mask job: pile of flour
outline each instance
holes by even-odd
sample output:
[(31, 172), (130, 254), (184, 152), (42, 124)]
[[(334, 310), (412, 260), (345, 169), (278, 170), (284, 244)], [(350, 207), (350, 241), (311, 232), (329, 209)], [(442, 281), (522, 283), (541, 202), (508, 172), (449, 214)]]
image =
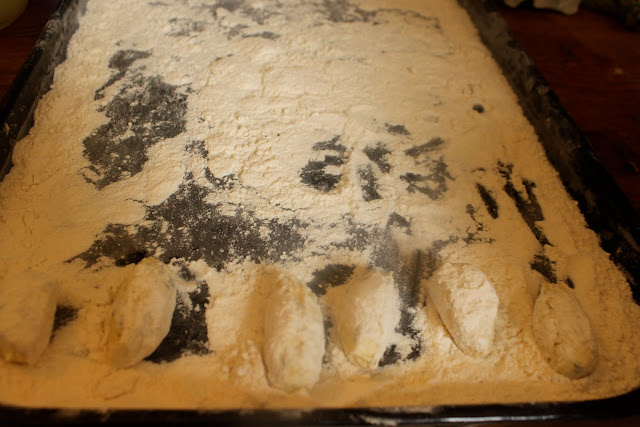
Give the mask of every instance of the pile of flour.
[[(0, 186), (0, 282), (31, 270), (45, 275), (58, 286), (58, 315), (50, 345), (34, 365), (0, 362), (0, 400), (3, 404), (76, 408), (225, 408), (395, 406), (595, 399), (625, 393), (640, 382), (640, 313), (623, 274), (612, 263), (564, 189), (508, 85), (464, 11), (453, 1), (230, 1), (90, 1), (49, 92), (40, 100), (30, 134), (15, 145), (12, 169)], [(105, 324), (128, 265), (153, 255), (182, 277), (170, 334), (153, 356), (129, 368), (117, 370), (107, 362)], [(265, 308), (275, 280), (282, 273), (313, 290), (324, 316), (326, 344), (320, 379), (313, 388), (289, 393), (270, 387), (263, 356)], [(472, 264), (490, 279), (498, 299), (494, 344), (487, 357), (471, 357), (458, 349), (424, 291), (424, 284), (444, 262)], [(532, 311), (543, 281), (569, 287), (586, 312), (598, 346), (599, 360), (594, 372), (576, 381), (558, 374), (544, 360), (533, 338)], [(345, 298), (351, 279), (367, 269), (393, 276), (389, 298), (400, 298), (401, 314), (397, 324), (378, 367), (363, 369), (346, 356), (336, 335), (335, 310)]]

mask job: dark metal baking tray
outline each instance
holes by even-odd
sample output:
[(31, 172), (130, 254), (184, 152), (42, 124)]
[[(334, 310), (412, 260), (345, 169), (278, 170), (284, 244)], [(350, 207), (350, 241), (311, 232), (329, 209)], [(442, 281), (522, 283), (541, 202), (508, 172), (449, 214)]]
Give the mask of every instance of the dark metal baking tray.
[[(582, 134), (502, 19), (493, 0), (459, 0), (460, 4), (468, 11), (483, 41), (490, 50), (518, 97), (525, 114), (534, 127), (552, 164), (558, 171), (567, 189), (577, 202), (589, 225), (600, 236), (602, 246), (626, 275), (636, 302), (640, 302), (640, 256), (637, 243), (640, 239), (640, 218), (595, 155)], [(152, 410), (79, 410), (27, 408), (0, 406), (0, 420), (8, 425), (51, 422), (92, 424), (129, 422), (142, 423), (236, 423), (333, 425), (354, 424), (454, 424), (505, 421), (557, 420), (622, 417), (640, 413), (640, 388), (618, 397), (589, 401), (494, 405), (467, 405), (420, 407), (287, 410), (226, 410), (222, 411)], [(55, 67), (65, 59), (67, 43), (78, 26), (78, 18), (85, 10), (87, 0), (61, 0), (30, 55), (9, 91), (0, 104), (0, 122), (7, 131), (0, 132), (0, 179), (10, 170), (13, 144), (27, 134), (33, 122), (33, 114), (39, 99), (49, 89)]]

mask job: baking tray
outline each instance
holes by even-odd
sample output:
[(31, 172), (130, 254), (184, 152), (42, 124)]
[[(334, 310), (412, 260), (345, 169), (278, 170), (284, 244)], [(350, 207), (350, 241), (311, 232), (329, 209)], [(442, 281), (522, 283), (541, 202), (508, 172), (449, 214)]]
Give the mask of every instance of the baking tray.
[[(503, 21), (493, 0), (459, 0), (460, 4), (467, 10), (483, 41), (490, 50), (512, 87), (526, 116), (534, 127), (551, 163), (555, 167), (568, 191), (577, 202), (590, 227), (600, 236), (602, 246), (626, 275), (635, 301), (640, 304), (640, 218), (604, 167), (531, 60)], [(152, 410), (79, 410), (23, 408), (0, 405), (0, 421), (8, 425), (45, 422), (94, 424), (132, 422), (139, 423), (251, 423), (289, 425), (425, 424), (454, 424), (508, 421), (528, 421), (623, 417), (640, 413), (640, 388), (618, 397), (588, 401), (495, 405), (458, 405), (452, 406), (287, 410), (226, 410), (222, 411)], [(61, 0), (30, 55), (7, 94), (0, 103), (0, 121), (4, 130), (0, 133), (0, 179), (10, 170), (13, 144), (26, 135), (33, 123), (33, 114), (39, 99), (49, 89), (55, 67), (65, 59), (67, 43), (78, 26), (78, 17), (83, 14), (87, 0)]]

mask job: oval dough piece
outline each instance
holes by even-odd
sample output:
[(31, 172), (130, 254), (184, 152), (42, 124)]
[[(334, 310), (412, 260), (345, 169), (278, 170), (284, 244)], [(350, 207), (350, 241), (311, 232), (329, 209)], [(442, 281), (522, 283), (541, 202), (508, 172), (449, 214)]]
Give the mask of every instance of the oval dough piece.
[(155, 258), (146, 258), (136, 265), (131, 267), (130, 275), (117, 291), (112, 308), (107, 346), (107, 358), (112, 365), (119, 368), (124, 368), (136, 364), (152, 353), (158, 346), (169, 331), (174, 310), (176, 305), (175, 276), (167, 266)]
[(576, 379), (589, 375), (595, 368), (598, 358), (597, 344), (589, 320), (580, 303), (569, 289), (562, 285), (544, 282), (533, 309), (533, 334), (538, 347), (543, 356), (550, 366), (559, 373), (569, 378)]
[(0, 284), (0, 354), (3, 359), (11, 362), (31, 364), (36, 362), (48, 346), (52, 333), (56, 308), (57, 296), (56, 285), (43, 274), (32, 271), (28, 271), (4, 280)]
[(473, 357), (484, 356), (490, 353), (493, 347), (495, 332), (495, 324), (498, 310), (499, 300), (493, 285), (482, 271), (473, 265), (465, 263), (446, 263), (439, 268), (428, 282), (428, 294), (444, 325), (461, 351)]
[(349, 286), (335, 315), (336, 326), (339, 339), (342, 348), (347, 357), (354, 363), (364, 369), (376, 369), (386, 349), (391, 343), (395, 329), (400, 319), (400, 308), (398, 292), (391, 273), (369, 272), (363, 277), (354, 277)]
[(322, 367), (325, 343), (323, 318), (320, 307), (315, 296), (307, 287), (284, 275), (280, 275), (279, 282), (269, 297), (265, 314), (265, 332), (264, 355), (268, 381), (273, 387), (289, 392), (299, 389), (310, 389), (318, 381)]

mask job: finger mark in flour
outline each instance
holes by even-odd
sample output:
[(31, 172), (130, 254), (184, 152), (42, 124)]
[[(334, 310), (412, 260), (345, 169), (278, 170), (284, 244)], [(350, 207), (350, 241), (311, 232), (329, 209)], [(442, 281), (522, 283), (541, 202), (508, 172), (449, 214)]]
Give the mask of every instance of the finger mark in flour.
[(366, 165), (361, 167), (357, 169), (357, 174), (362, 192), (362, 196), (364, 200), (368, 202), (382, 198), (378, 191), (379, 187), (378, 181), (374, 171), (371, 165)]
[(170, 37), (188, 37), (193, 35), (204, 31), (206, 27), (207, 23), (203, 21), (196, 20), (192, 20), (187, 18), (178, 18), (174, 17), (167, 20), (170, 26), (170, 30), (165, 34)]
[(389, 133), (393, 135), (402, 135), (409, 136), (410, 132), (406, 129), (404, 125), (398, 124), (399, 125), (394, 125), (387, 123), (385, 123), (385, 127), (388, 133)]
[(503, 178), (505, 182), (503, 190), (514, 202), (519, 213), (538, 241), (542, 246), (549, 245), (549, 241), (540, 228), (536, 223), (544, 220), (544, 215), (541, 206), (538, 201), (534, 190), (536, 186), (535, 182), (522, 178), (521, 183), (525, 190), (525, 192), (518, 191), (513, 180), (513, 165), (499, 161), (498, 164), (498, 172)]
[(333, 173), (327, 170), (332, 167), (338, 167), (343, 166), (347, 158), (346, 151), (346, 147), (338, 142), (341, 136), (336, 136), (330, 140), (318, 142), (313, 145), (313, 151), (323, 153), (328, 151), (324, 156), (323, 160), (310, 160), (302, 169), (299, 174), (301, 179), (301, 182), (311, 187), (324, 192), (328, 192), (335, 188), (342, 178), (342, 173)]
[(346, 283), (352, 275), (355, 269), (355, 265), (335, 264), (329, 264), (320, 270), (316, 270), (312, 273), (314, 277), (307, 285), (316, 295), (320, 296), (325, 295), (328, 287), (340, 286)]
[(416, 163), (421, 163), (429, 161), (429, 153), (436, 152), (442, 149), (445, 143), (443, 139), (439, 137), (434, 137), (425, 143), (420, 145), (414, 146), (406, 150), (405, 149), (405, 154), (415, 159)]
[(376, 146), (367, 146), (363, 151), (368, 158), (378, 166), (379, 170), (383, 173), (389, 173), (391, 169), (391, 166), (388, 162), (387, 158), (391, 151), (382, 142), (378, 142)]
[(443, 139), (438, 137), (434, 137), (428, 142), (405, 150), (405, 154), (413, 158), (416, 166), (420, 168), (419, 170), (408, 172), (400, 176), (400, 179), (408, 183), (407, 190), (410, 193), (418, 192), (426, 195), (432, 200), (439, 200), (449, 188), (446, 180), (454, 180), (448, 170), (448, 166), (443, 156), (435, 157), (435, 153), (439, 152), (443, 148), (445, 143)]
[(543, 250), (535, 254), (533, 260), (529, 264), (532, 269), (540, 273), (545, 279), (551, 283), (557, 283), (557, 276), (555, 270), (555, 262), (550, 259)]
[(493, 219), (497, 219), (499, 216), (499, 208), (496, 200), (492, 192), (483, 185), (479, 183), (476, 183), (476, 188), (484, 204), (486, 209), (489, 214)]

